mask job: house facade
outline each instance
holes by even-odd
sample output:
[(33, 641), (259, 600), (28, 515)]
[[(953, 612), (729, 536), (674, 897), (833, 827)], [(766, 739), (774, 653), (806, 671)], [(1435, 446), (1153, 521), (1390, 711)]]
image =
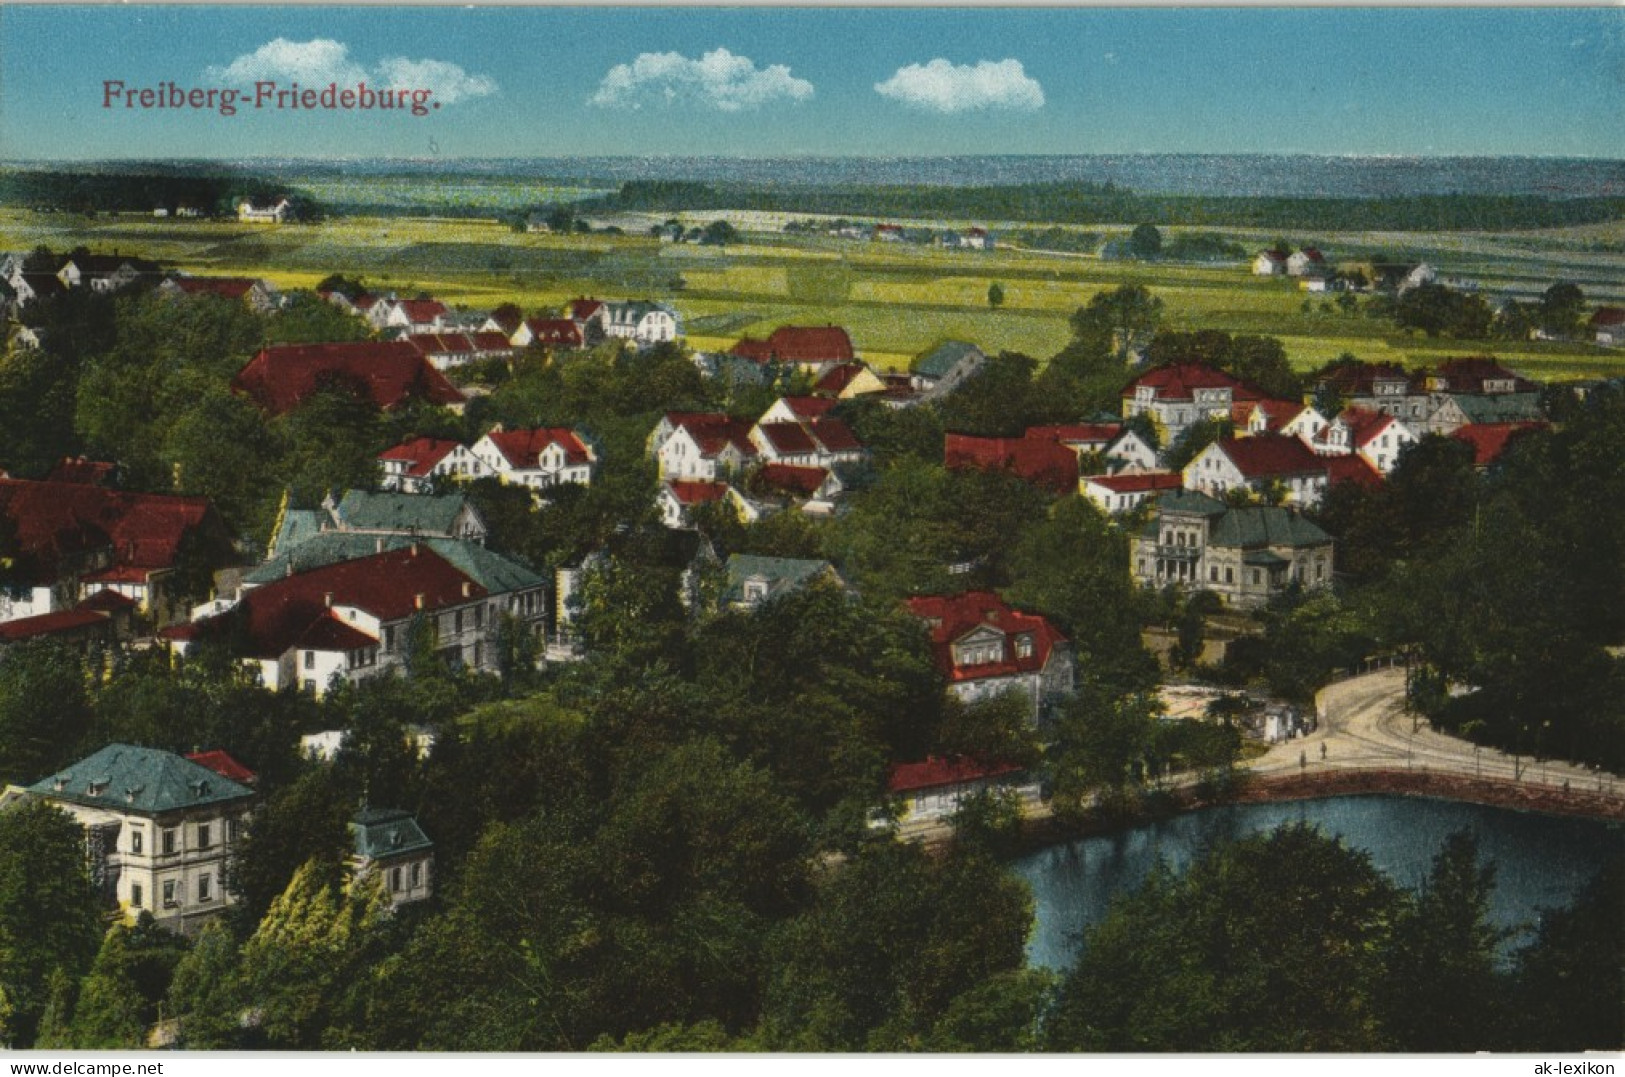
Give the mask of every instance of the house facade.
[(1151, 520), (1133, 541), (1131, 570), (1138, 585), (1159, 588), (1172, 585), (1189, 590), (1210, 590), (1220, 595), (1228, 605), (1243, 609), (1258, 608), (1293, 584), (1314, 588), (1329, 586), (1332, 580), (1334, 544), (1329, 535), (1293, 510), (1269, 506), (1233, 507), (1200, 493), (1181, 491), (1159, 497)]
[(359, 879), (371, 873), (378, 878), (383, 895), (391, 907), (427, 900), (433, 893), (434, 846), (410, 812), (367, 807), (348, 822), (353, 844), (349, 865), (353, 875)]
[(1014, 609), (992, 592), (980, 591), (946, 597), (923, 596), (907, 599), (908, 610), (927, 624), (936, 665), (947, 681), (951, 692), (967, 703), (1018, 690), (1030, 700), (1034, 722), (1043, 722), (1074, 689), (1075, 667), (1069, 642), (1046, 618)]
[(484, 462), (462, 443), (443, 439), (419, 437), (397, 445), (380, 454), (378, 458), (382, 471), (380, 485), (383, 490), (415, 494), (433, 493), (436, 478), (481, 478), (490, 474)]
[(1159, 431), (1163, 445), (1171, 445), (1191, 426), (1203, 420), (1230, 420), (1237, 405), (1264, 399), (1264, 394), (1226, 373), (1204, 364), (1180, 363), (1155, 369), (1134, 379), (1122, 392), (1123, 417), (1128, 420), (1140, 415), (1148, 416)]
[(122, 744), (112, 744), (29, 787), (27, 793), (71, 815), (86, 831), (92, 878), (129, 921), (149, 912), (160, 927), (192, 935), (236, 900), (225, 884), (228, 862), (241, 838), (255, 795), (251, 789), (174, 753)]
[(1223, 438), (1208, 445), (1183, 469), (1184, 487), (1219, 499), (1232, 490), (1247, 489), (1260, 496), (1271, 496), (1278, 491), (1284, 502), (1307, 506), (1318, 505), (1328, 485), (1327, 465), (1297, 438), (1268, 434), (1245, 438)]
[(538, 492), (563, 484), (590, 485), (597, 459), (595, 450), (578, 432), (562, 427), (506, 430), (499, 424), (472, 446), (471, 453), (490, 473), (506, 484), (519, 485)]

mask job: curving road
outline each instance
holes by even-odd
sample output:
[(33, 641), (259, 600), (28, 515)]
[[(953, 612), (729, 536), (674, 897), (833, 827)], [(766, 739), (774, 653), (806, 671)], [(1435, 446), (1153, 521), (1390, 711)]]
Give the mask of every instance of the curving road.
[(1316, 733), (1272, 746), (1266, 754), (1254, 761), (1249, 769), (1260, 774), (1314, 773), (1335, 769), (1407, 769), (1513, 782), (1611, 795), (1625, 794), (1625, 783), (1612, 773), (1561, 762), (1538, 760), (1529, 755), (1515, 756), (1439, 733), (1404, 711), (1405, 669), (1395, 668), (1357, 676), (1324, 688), (1316, 699), (1320, 718)]

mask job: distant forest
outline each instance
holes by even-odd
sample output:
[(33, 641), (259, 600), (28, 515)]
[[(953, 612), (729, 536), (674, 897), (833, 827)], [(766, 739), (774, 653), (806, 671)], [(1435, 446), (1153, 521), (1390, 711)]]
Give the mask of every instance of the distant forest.
[(1144, 195), (1110, 185), (1051, 183), (983, 187), (879, 186), (829, 188), (720, 185), (683, 181), (630, 181), (615, 194), (579, 203), (578, 212), (747, 210), (866, 217), (934, 217), (1084, 224), (1153, 221), (1161, 225), (1250, 227), (1301, 230), (1465, 230), (1539, 228), (1595, 223), (1625, 217), (1625, 198), (1558, 199), (1533, 196), (1485, 195), (1420, 195), (1369, 199)]
[[(1151, 221), (1163, 226), (1259, 228), (1304, 231), (1394, 230), (1409, 231), (1498, 230), (1571, 226), (1625, 218), (1625, 197), (1554, 198), (1530, 195), (1445, 194), (1360, 198), (1241, 197), (1141, 194), (1109, 184), (1061, 182), (971, 187), (915, 185), (818, 187), (707, 183), (681, 180), (636, 180), (623, 183), (616, 192), (574, 203), (575, 213), (761, 211), (866, 218), (939, 218), (1086, 225)], [(197, 207), (206, 213), (227, 212), (234, 199), (291, 197), (296, 203), (315, 205), (287, 176), (274, 180), (227, 169), (215, 172), (154, 168), (125, 172), (103, 166), (81, 170), (0, 170), (0, 204), (77, 212), (147, 212), (157, 208)], [(470, 206), (465, 214), (437, 199), (416, 206), (409, 198), (387, 205), (365, 196), (362, 200), (330, 199), (324, 210), (339, 215), (416, 215), (489, 217), (489, 206)], [(536, 177), (514, 177), (516, 185), (546, 182)]]

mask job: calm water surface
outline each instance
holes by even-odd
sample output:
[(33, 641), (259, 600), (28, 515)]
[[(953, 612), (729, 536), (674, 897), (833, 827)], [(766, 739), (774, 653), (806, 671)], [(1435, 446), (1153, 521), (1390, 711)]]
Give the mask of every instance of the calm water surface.
[[(1180, 872), (1212, 845), (1294, 822), (1308, 822), (1370, 854), (1376, 866), (1398, 883), (1415, 888), (1426, 876), (1446, 836), (1463, 828), (1476, 834), (1481, 859), (1495, 862), (1497, 870), (1491, 917), (1503, 927), (1532, 925), (1542, 908), (1567, 906), (1611, 854), (1625, 853), (1625, 827), (1595, 820), (1543, 815), (1448, 801), (1405, 797), (1363, 796), (1206, 809), (1117, 833), (1054, 845), (1017, 861), (1013, 869), (1033, 887), (1038, 922), (1027, 952), (1032, 964), (1060, 968), (1070, 965), (1078, 953), (1081, 931), (1102, 919), (1113, 897), (1140, 885), (1159, 858)], [(1514, 948), (1529, 937), (1511, 939)]]

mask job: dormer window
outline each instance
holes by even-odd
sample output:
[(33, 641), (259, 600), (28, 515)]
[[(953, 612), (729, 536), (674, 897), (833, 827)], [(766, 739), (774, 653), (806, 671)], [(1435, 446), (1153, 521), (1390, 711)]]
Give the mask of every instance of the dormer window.
[(1022, 634), (1017, 637), (1015, 642), (1016, 654), (1019, 659), (1027, 659), (1032, 657), (1033, 653), (1033, 637), (1029, 634)]

